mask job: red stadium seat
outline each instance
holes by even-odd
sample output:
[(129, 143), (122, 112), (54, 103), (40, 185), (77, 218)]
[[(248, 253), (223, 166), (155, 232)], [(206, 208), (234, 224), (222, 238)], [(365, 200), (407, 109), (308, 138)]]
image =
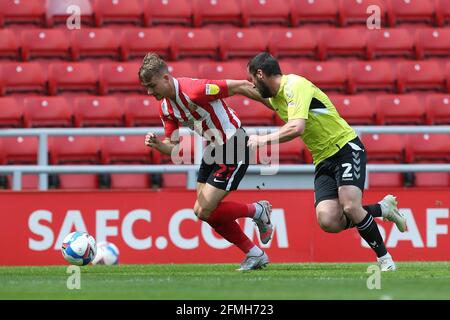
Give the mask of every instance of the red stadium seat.
[(300, 24), (309, 23), (325, 23), (334, 25), (337, 24), (338, 16), (338, 4), (336, 0), (293, 0), (291, 3), (291, 25), (295, 27)]
[(375, 124), (375, 107), (374, 103), (370, 100), (368, 96), (364, 95), (344, 95), (328, 94), (330, 99), (340, 115), (342, 117), (351, 125), (371, 125)]
[(138, 25), (142, 25), (144, 20), (144, 9), (142, 1), (136, 0), (94, 0), (95, 22), (98, 27), (102, 26), (105, 24), (115, 24), (122, 23)]
[[(380, 10), (381, 26), (385, 26), (387, 19), (387, 10), (386, 1), (382, 0), (339, 0), (339, 22), (340, 26), (345, 26), (353, 24), (357, 24), (366, 25), (369, 16), (372, 14), (373, 10), (370, 6), (377, 6)], [(370, 8), (370, 13), (366, 12)]]
[(184, 173), (163, 173), (162, 176), (162, 184), (164, 188), (169, 188), (186, 189), (187, 179), (187, 175)]
[(402, 93), (415, 90), (424, 90), (445, 91), (445, 75), (439, 62), (433, 61), (405, 61), (399, 63), (397, 67), (398, 79), (398, 91)]
[(168, 68), (170, 73), (175, 77), (189, 77), (198, 78), (199, 76), (198, 68), (197, 64), (191, 63), (192, 62), (180, 61), (176, 61), (174, 62), (168, 62)]
[(119, 59), (119, 37), (117, 37), (117, 31), (110, 29), (105, 29), (83, 28), (79, 30), (73, 30), (71, 33), (72, 55), (73, 60), (78, 60), (86, 58), (102, 58)]
[(194, 0), (194, 26), (199, 27), (208, 24), (212, 23), (219, 24), (228, 24), (237, 26), (241, 26), (242, 12), (241, 1), (237, 0)]
[(341, 63), (334, 61), (325, 61), (323, 62), (304, 62), (300, 64), (300, 69), (301, 75), (308, 79), (316, 85), (323, 90), (328, 91), (346, 91), (347, 85), (347, 74), (346, 69)]
[(149, 164), (154, 163), (160, 159), (157, 154), (154, 158), (152, 150), (144, 144), (144, 136), (118, 136), (104, 137), (102, 141), (102, 163), (106, 164), (119, 163), (134, 163)]
[(71, 27), (76, 21), (75, 14), (79, 14), (81, 26), (86, 26), (90, 27), (94, 25), (94, 13), (92, 5), (90, 0), (47, 0), (47, 26), (52, 27), (55, 25), (67, 25), (68, 21)]
[(140, 29), (135, 28), (131, 29), (125, 29), (122, 34), (121, 45), (121, 50), (122, 60), (128, 60), (137, 58), (142, 59), (148, 52), (152, 52), (156, 53), (164, 59), (169, 57), (170, 40), (166, 33), (168, 32), (157, 28)]
[(446, 172), (415, 172), (414, 186), (419, 188), (430, 187), (436, 188), (438, 187), (442, 188), (446, 188), (450, 186), (450, 174)]
[(126, 127), (149, 126), (161, 126), (162, 124), (161, 119), (159, 113), (159, 109), (160, 103), (154, 97), (150, 96), (130, 96), (126, 98), (124, 103), (126, 111), (125, 117)]
[(450, 125), (450, 94), (432, 94), (427, 96), (425, 101), (426, 113), (426, 121), (427, 125), (440, 124), (445, 124)]
[(150, 26), (160, 24), (176, 24), (190, 26), (192, 19), (192, 11), (191, 0), (145, 0), (145, 25)]
[(376, 97), (376, 116), (378, 125), (401, 124), (408, 124), (423, 125), (425, 121), (425, 107), (420, 99), (416, 95), (410, 94), (397, 95), (394, 94), (390, 95), (380, 95)]
[(0, 128), (5, 127), (23, 127), (24, 123), (24, 119), (23, 108), (22, 104), (18, 102), (15, 98), (11, 97), (0, 97)]
[(390, 26), (395, 27), (399, 23), (420, 23), (432, 25), (435, 21), (435, 10), (434, 1), (412, 0), (389, 0), (389, 4), (390, 8), (388, 15), (389, 22)]
[(262, 104), (258, 102), (242, 96), (236, 95), (226, 99), (227, 105), (231, 107), (237, 114), (237, 115), (241, 121), (243, 126), (270, 126), (274, 124), (274, 112)]
[(322, 61), (334, 56), (355, 56), (361, 58), (366, 57), (367, 33), (365, 29), (361, 28), (345, 28), (341, 29), (337, 28), (326, 28), (319, 32), (319, 33), (318, 56)]
[[(23, 176), (22, 174), (21, 186), (21, 190), (38, 190), (39, 186), (39, 176), (34, 174), (24, 174)], [(13, 186), (12, 175), (8, 175), (7, 179), (8, 181), (8, 188), (11, 190)]]
[(264, 35), (262, 30), (256, 29), (236, 29), (227, 29), (220, 31), (220, 55), (222, 60), (225, 60), (233, 58), (251, 58), (259, 52), (262, 51), (266, 51), (268, 40)]
[(20, 45), (17, 40), (15, 34), (12, 30), (4, 29), (5, 30), (0, 30), (0, 59), (6, 58), (15, 60), (18, 59), (19, 55), (19, 49)]
[(104, 63), (100, 65), (100, 69), (99, 90), (100, 94), (105, 95), (113, 93), (123, 93), (125, 92), (142, 93), (146, 92), (145, 88), (140, 84), (138, 73), (141, 63), (129, 62), (120, 63), (116, 62), (112, 62), (110, 63)]
[(14, 164), (18, 165), (23, 164), (37, 164), (38, 152), (38, 138), (35, 136), (19, 136), (17, 137), (3, 137), (0, 139), (2, 144), (2, 152), (4, 155), (4, 164)]
[(450, 24), (450, 0), (437, 0), (436, 3), (436, 21), (438, 26), (442, 27), (446, 25)]
[(72, 109), (65, 98), (61, 97), (30, 97), (24, 100), (25, 127), (71, 127), (73, 114)]
[(406, 150), (406, 158), (407, 162), (450, 162), (450, 134), (417, 134), (415, 135), (410, 135), (409, 137), (408, 144)]
[(106, 97), (89, 96), (79, 97), (74, 100), (75, 127), (95, 127), (99, 126), (120, 127), (124, 125), (124, 113), (117, 98), (110, 96)]
[(376, 163), (400, 163), (404, 162), (405, 158), (406, 137), (401, 135), (389, 134), (366, 134), (362, 136), (362, 141), (364, 145), (367, 152), (367, 157), (369, 162)]
[(51, 164), (73, 164), (77, 163), (86, 164), (93, 164), (100, 163), (100, 138), (96, 137), (76, 136), (65, 136), (61, 137), (51, 137), (49, 140), (50, 157), (49, 158)]
[(177, 60), (186, 57), (204, 57), (214, 59), (218, 59), (218, 45), (219, 45), (216, 32), (208, 29), (177, 29), (172, 32), (171, 43), (170, 45), (171, 49), (171, 56), (172, 60)]
[(58, 177), (58, 189), (84, 190), (95, 189), (99, 188), (99, 179), (97, 175), (93, 174), (60, 174)]
[(21, 54), (23, 60), (29, 60), (35, 58), (56, 58), (68, 60), (70, 59), (70, 42), (68, 38), (68, 33), (63, 30), (57, 29), (31, 29), (22, 31), (21, 36), (22, 49)]
[(64, 92), (82, 92), (96, 94), (98, 90), (98, 78), (97, 73), (94, 69), (91, 64), (82, 62), (61, 62), (49, 64), (49, 94), (54, 95)]
[(359, 91), (374, 90), (395, 91), (396, 74), (392, 67), (388, 62), (383, 61), (365, 62), (362, 61), (350, 63), (348, 68), (349, 74), (349, 86), (348, 88), (350, 93), (355, 93)]
[(47, 90), (47, 86), (46, 84), (47, 78), (42, 66), (38, 63), (29, 63), (11, 62), (9, 63), (0, 64), (0, 95), (19, 93), (30, 93), (45, 94)]
[(148, 189), (152, 187), (151, 175), (147, 174), (111, 174), (111, 178), (110, 189)]
[(46, 0), (2, 0), (0, 3), (0, 28), (7, 24), (19, 23), (36, 24), (40, 26), (45, 26)]
[(277, 58), (300, 57), (307, 57), (311, 58), (315, 57), (317, 53), (318, 41), (311, 28), (284, 28), (282, 29), (274, 29), (271, 33), (268, 46), (270, 53)]
[(290, 10), (288, 1), (284, 0), (243, 0), (242, 5), (242, 23), (244, 27), (248, 27), (255, 24), (271, 24), (288, 25), (289, 19), (289, 14)]
[(398, 188), (403, 187), (404, 182), (403, 181), (403, 175), (400, 173), (395, 173), (375, 172), (370, 172), (369, 175), (368, 184), (369, 182), (369, 188)]
[[(283, 143), (278, 145), (279, 149), (279, 163), (284, 164), (296, 164), (305, 162), (304, 155), (304, 149), (306, 148), (304, 144), (300, 138), (296, 138), (288, 142)], [(274, 150), (273, 145), (272, 146), (272, 150)]]
[(247, 79), (246, 64), (236, 61), (227, 61), (225, 62), (207, 62), (200, 64), (199, 69), (199, 78), (210, 79), (214, 80), (227, 79)]
[(384, 28), (377, 30), (370, 30), (367, 43), (367, 57), (370, 59), (376, 59), (386, 57), (391, 57), (414, 58), (414, 46), (415, 44), (413, 36), (408, 29), (400, 28), (392, 28), (390, 29)]
[(422, 59), (435, 56), (448, 57), (450, 52), (450, 29), (446, 28), (435, 29), (433, 28), (428, 28), (426, 29), (421, 29), (417, 30), (416, 46), (417, 58)]

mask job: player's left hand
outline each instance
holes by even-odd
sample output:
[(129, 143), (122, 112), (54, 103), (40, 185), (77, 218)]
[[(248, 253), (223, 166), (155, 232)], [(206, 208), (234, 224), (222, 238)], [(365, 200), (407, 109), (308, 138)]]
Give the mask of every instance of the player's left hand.
[(262, 146), (266, 144), (266, 141), (265, 136), (254, 135), (250, 135), (249, 138), (247, 145), (250, 149), (255, 149), (259, 146)]

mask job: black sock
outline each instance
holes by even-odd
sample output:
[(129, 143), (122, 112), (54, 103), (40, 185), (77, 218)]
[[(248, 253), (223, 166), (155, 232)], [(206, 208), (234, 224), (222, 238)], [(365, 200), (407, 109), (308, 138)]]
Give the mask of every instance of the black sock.
[(345, 229), (349, 229), (355, 227), (355, 225), (351, 219), (344, 213), (344, 216), (346, 220), (346, 224)]
[(357, 224), (358, 231), (361, 236), (369, 245), (375, 252), (378, 257), (384, 256), (387, 252), (386, 248), (379, 230), (377, 225), (373, 217), (368, 213), (361, 222)]
[(378, 203), (374, 204), (368, 205), (363, 206), (364, 209), (373, 217), (382, 217), (381, 205)]

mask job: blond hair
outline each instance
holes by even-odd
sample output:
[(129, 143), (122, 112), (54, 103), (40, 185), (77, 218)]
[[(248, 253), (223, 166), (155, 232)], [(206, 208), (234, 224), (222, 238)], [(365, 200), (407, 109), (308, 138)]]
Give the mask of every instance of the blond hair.
[(168, 67), (164, 60), (159, 57), (156, 53), (147, 53), (143, 60), (142, 64), (139, 70), (139, 77), (141, 82), (147, 82), (151, 81), (152, 77), (155, 75), (161, 75), (164, 73), (168, 73)]

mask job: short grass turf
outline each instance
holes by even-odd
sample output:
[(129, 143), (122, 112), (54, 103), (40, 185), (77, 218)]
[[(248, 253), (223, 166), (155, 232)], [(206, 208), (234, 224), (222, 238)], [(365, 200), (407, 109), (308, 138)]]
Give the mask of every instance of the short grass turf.
[(241, 300), (266, 299), (271, 300), (288, 299), (406, 299), (450, 299), (450, 262), (397, 262), (398, 271), (381, 273), (380, 289), (368, 289), (367, 282), (372, 273), (367, 273), (369, 263), (316, 263), (294, 264), (272, 264), (266, 269), (243, 273), (235, 271), (237, 264), (227, 264), (196, 265), (190, 264), (95, 266), (81, 267), (80, 289), (68, 290), (67, 285), (68, 277), (67, 266), (11, 267), (0, 267), (0, 299), (112, 299), (187, 300), (199, 299), (204, 300)]

